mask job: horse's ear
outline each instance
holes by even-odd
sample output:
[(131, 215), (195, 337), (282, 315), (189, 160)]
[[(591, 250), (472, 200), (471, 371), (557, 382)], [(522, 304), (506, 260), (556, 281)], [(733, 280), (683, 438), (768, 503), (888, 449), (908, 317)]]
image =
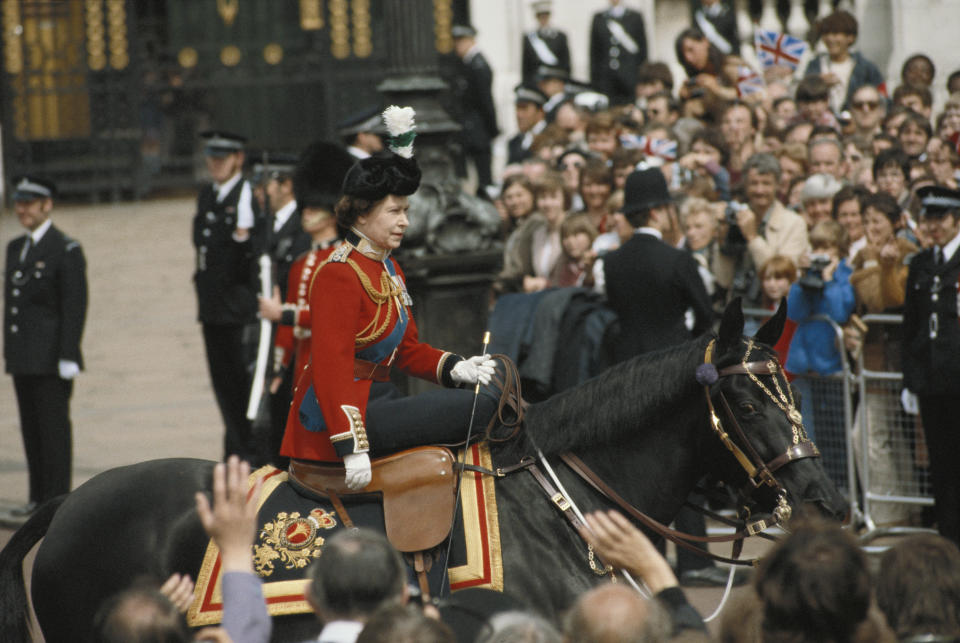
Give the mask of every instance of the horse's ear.
[(742, 337), (744, 325), (744, 321), (741, 298), (737, 297), (729, 303), (724, 311), (719, 329), (718, 338), (718, 344), (722, 347), (730, 348), (736, 345)]
[(757, 341), (771, 347), (775, 345), (782, 333), (784, 327), (787, 314), (787, 307), (786, 298), (782, 298), (776, 313), (763, 324), (754, 337)]

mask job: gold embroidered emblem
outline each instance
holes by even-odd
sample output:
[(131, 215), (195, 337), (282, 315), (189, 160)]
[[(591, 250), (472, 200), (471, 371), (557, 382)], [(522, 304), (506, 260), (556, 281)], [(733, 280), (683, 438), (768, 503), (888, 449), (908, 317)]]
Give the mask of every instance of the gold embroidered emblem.
[(311, 511), (307, 517), (301, 517), (300, 512), (279, 512), (275, 520), (264, 525), (259, 534), (261, 544), (254, 545), (254, 566), (260, 577), (268, 577), (275, 571), (275, 564), (282, 563), (286, 569), (304, 568), (314, 559), (320, 557), (325, 539), (318, 534), (320, 529), (330, 530), (338, 526), (333, 512), (328, 513), (322, 507)]

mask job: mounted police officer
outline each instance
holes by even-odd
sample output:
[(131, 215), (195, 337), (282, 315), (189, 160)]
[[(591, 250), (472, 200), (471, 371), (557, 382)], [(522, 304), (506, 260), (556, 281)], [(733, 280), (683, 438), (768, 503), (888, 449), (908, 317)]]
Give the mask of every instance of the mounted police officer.
[(248, 368), (249, 338), (255, 336), (257, 302), (255, 282), (254, 215), (251, 186), (242, 176), (245, 137), (222, 131), (203, 132), (206, 166), (212, 180), (201, 189), (193, 222), (193, 241), (196, 251), (195, 285), (198, 299), (198, 318), (202, 325), (208, 365), (216, 398), (225, 426), (224, 453), (248, 456), (251, 452), (251, 423), (245, 415), (250, 388)]
[(958, 314), (960, 285), (960, 191), (938, 186), (927, 186), (917, 190), (922, 203), (921, 219), (934, 245), (914, 256), (910, 262), (904, 311), (902, 356), (905, 389), (916, 395), (929, 453), (937, 524), (940, 533), (960, 546), (960, 469), (953, 460), (960, 451), (960, 438), (956, 418), (960, 405), (957, 394), (960, 389), (960, 320)]
[(15, 178), (13, 197), (16, 215), (28, 233), (12, 240), (7, 247), (5, 278), (4, 349), (6, 372), (13, 376), (29, 473), (29, 503), (10, 511), (11, 518), (26, 518), (44, 501), (71, 490), (72, 441), (69, 408), (74, 379), (83, 367), (81, 341), (87, 306), (86, 262), (81, 246), (53, 225), (51, 217), (56, 190), (52, 182), (33, 176)]

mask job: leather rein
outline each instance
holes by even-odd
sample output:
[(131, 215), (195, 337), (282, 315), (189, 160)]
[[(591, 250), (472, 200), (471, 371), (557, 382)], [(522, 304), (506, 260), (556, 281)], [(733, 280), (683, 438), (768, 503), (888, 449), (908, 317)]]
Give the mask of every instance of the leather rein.
[[(738, 493), (738, 503), (741, 507), (739, 522), (732, 521), (697, 507), (715, 519), (737, 528), (733, 534), (717, 536), (697, 536), (679, 531), (661, 523), (633, 506), (608, 485), (575, 454), (565, 453), (559, 456), (575, 474), (606, 499), (652, 531), (682, 547), (715, 560), (736, 565), (753, 565), (756, 560), (739, 560), (744, 538), (757, 535), (774, 539), (762, 532), (768, 528), (786, 523), (792, 514), (785, 489), (773, 474), (791, 461), (821, 456), (814, 443), (807, 438), (800, 413), (796, 408), (788, 382), (784, 388), (776, 378), (783, 371), (775, 359), (747, 362), (754, 345), (751, 339), (741, 362), (718, 370), (712, 361), (716, 340), (712, 339), (705, 350), (704, 363), (697, 368), (696, 379), (704, 387), (711, 429), (747, 474), (748, 482)], [(747, 375), (785, 413), (791, 424), (794, 443), (778, 456), (765, 463), (750, 441), (737, 420), (723, 392), (719, 391), (719, 402), (725, 418), (735, 437), (743, 446), (737, 444), (726, 429), (711, 396), (711, 386), (721, 378), (735, 375)], [(484, 472), (500, 478), (520, 470), (529, 470), (550, 499), (577, 531), (584, 526), (577, 509), (543, 474), (535, 458), (526, 458), (514, 465)], [(776, 491), (777, 504), (769, 518), (750, 518), (749, 504), (754, 492), (765, 485)], [(719, 556), (696, 547), (693, 543), (712, 543), (734, 542), (732, 558)], [(772, 376), (776, 394), (758, 379), (759, 374)], [(589, 565), (598, 575), (610, 570), (597, 569), (591, 548)]]

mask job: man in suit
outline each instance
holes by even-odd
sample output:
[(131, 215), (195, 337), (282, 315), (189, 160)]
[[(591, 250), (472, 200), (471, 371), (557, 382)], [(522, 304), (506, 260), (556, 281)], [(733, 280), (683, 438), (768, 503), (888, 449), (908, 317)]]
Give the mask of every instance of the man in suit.
[(909, 266), (904, 307), (902, 357), (905, 389), (917, 397), (929, 454), (934, 500), (934, 512), (939, 533), (960, 546), (960, 469), (953, 460), (960, 449), (960, 433), (957, 429), (958, 393), (960, 389), (960, 319), (958, 313), (960, 292), (960, 191), (938, 186), (928, 186), (917, 190), (922, 204), (921, 219), (935, 245), (913, 256)]
[(460, 69), (454, 81), (453, 91), (457, 104), (457, 116), (462, 127), (461, 138), (465, 156), (475, 164), (478, 180), (478, 194), (484, 195), (486, 187), (492, 184), (491, 161), (491, 142), (499, 133), (492, 93), (492, 71), (476, 43), (476, 30), (470, 25), (455, 25), (452, 29), (455, 51), (461, 62)]
[(610, 8), (594, 14), (591, 27), (590, 42), (591, 83), (596, 90), (609, 96), (611, 105), (632, 103), (635, 97), (636, 75), (638, 66), (647, 60), (647, 50), (644, 21), (642, 15), (637, 11), (624, 7), (621, 0), (610, 0)]
[(562, 69), (568, 77), (571, 72), (570, 56), (566, 34), (554, 28), (550, 24), (552, 9), (552, 0), (539, 0), (531, 3), (538, 25), (537, 29), (525, 33), (522, 45), (522, 80), (524, 85), (531, 86), (536, 82), (537, 71), (540, 66), (556, 67)]
[(225, 425), (224, 454), (248, 456), (254, 451), (251, 441), (251, 423), (246, 417), (250, 385), (249, 367), (252, 338), (256, 336), (257, 294), (253, 240), (254, 216), (251, 187), (242, 175), (245, 139), (241, 136), (221, 131), (209, 131), (201, 134), (205, 141), (205, 160), (212, 182), (204, 185), (198, 196), (196, 214), (193, 221), (193, 241), (196, 251), (196, 265), (194, 279), (198, 301), (198, 318), (202, 326), (208, 366), (219, 409)]
[[(713, 317), (710, 301), (692, 255), (669, 245), (662, 240), (675, 221), (674, 206), (661, 171), (657, 167), (632, 172), (627, 178), (624, 190), (624, 205), (617, 217), (623, 217), (635, 231), (634, 235), (618, 249), (604, 256), (605, 285), (609, 304), (618, 315), (621, 325), (620, 356), (625, 359), (664, 347), (679, 344), (703, 333), (710, 327)], [(693, 311), (694, 321), (692, 328), (685, 324), (688, 309)]]
[(29, 474), (29, 503), (10, 511), (12, 519), (25, 519), (40, 503), (71, 490), (72, 441), (69, 408), (74, 379), (84, 366), (80, 347), (87, 306), (86, 264), (81, 246), (53, 225), (51, 217), (56, 190), (53, 183), (33, 175), (15, 178), (13, 197), (16, 215), (28, 233), (11, 241), (7, 248), (5, 278), (4, 335), (4, 354), (6, 369), (13, 377)]
[(530, 157), (530, 148), (536, 135), (540, 134), (547, 126), (543, 108), (546, 98), (541, 92), (536, 89), (519, 84), (515, 89), (515, 114), (519, 132), (508, 141), (508, 164), (520, 163)]
[[(617, 313), (621, 326), (618, 352), (622, 360), (634, 356), (682, 343), (709, 330), (714, 317), (710, 301), (693, 255), (664, 243), (663, 236), (670, 233), (676, 221), (676, 212), (664, 176), (658, 167), (634, 171), (628, 176), (624, 189), (624, 205), (617, 217), (624, 217), (635, 234), (618, 249), (606, 255), (603, 261), (605, 287), (609, 305)], [(706, 559), (683, 550), (678, 555), (678, 571), (682, 585), (720, 585), (726, 581), (726, 573)], [(678, 529), (696, 535), (705, 535), (705, 524), (701, 515), (689, 509), (680, 513), (675, 521)], [(687, 315), (692, 312), (693, 323), (688, 326)], [(742, 575), (736, 582), (745, 582)]]

